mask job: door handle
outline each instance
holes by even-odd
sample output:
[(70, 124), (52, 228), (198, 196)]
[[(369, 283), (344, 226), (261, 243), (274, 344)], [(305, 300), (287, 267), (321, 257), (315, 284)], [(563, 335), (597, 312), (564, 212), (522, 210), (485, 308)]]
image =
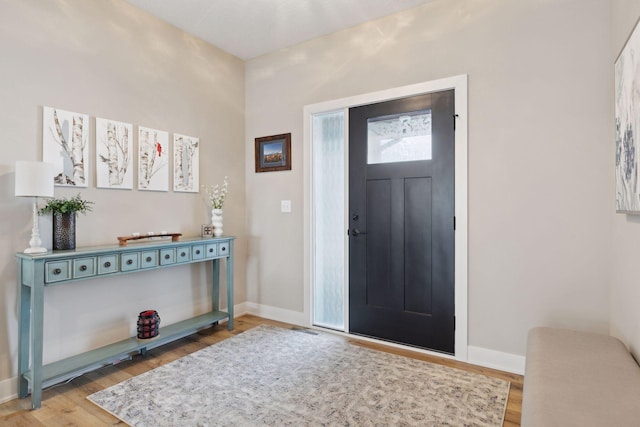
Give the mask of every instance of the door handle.
[(365, 232), (361, 232), (359, 229), (355, 228), (350, 230), (350, 235), (356, 237), (360, 235), (364, 235), (368, 234)]

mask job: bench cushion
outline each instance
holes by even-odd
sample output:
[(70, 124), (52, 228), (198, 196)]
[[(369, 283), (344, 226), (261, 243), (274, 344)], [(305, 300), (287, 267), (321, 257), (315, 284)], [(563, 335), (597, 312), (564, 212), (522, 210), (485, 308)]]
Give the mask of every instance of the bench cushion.
[(640, 368), (622, 342), (612, 336), (552, 328), (541, 327), (532, 329), (528, 336), (521, 426), (526, 427), (581, 426), (640, 426)]

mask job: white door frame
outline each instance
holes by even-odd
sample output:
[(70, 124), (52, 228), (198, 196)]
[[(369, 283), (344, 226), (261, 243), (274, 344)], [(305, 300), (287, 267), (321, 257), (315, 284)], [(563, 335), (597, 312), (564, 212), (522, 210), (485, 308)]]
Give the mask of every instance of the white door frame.
[[(313, 193), (312, 146), (312, 118), (314, 114), (326, 112), (345, 110), (352, 107), (403, 98), (426, 93), (455, 89), (455, 112), (457, 116), (455, 135), (455, 211), (456, 221), (455, 244), (455, 315), (456, 319), (455, 342), (455, 359), (464, 361), (468, 359), (468, 215), (468, 107), (467, 96), (468, 79), (466, 74), (452, 77), (364, 94), (305, 106), (303, 110), (304, 120), (304, 151), (303, 156), (304, 184), (304, 316), (307, 326), (311, 326), (313, 317), (312, 308), (313, 266), (314, 244), (312, 230), (313, 220), (312, 197)], [(348, 282), (348, 250), (345, 250), (345, 282)], [(348, 171), (345, 171), (345, 201), (348, 200)], [(345, 130), (345, 157), (348, 156), (348, 132)], [(345, 296), (345, 310), (348, 309), (348, 292)], [(345, 114), (345, 129), (348, 129), (348, 114)], [(348, 331), (348, 317), (345, 317), (345, 330)], [(347, 217), (347, 204), (345, 204), (345, 225)], [(424, 351), (442, 356), (441, 353)], [(345, 168), (348, 168), (348, 161), (345, 161)], [(345, 245), (349, 244), (345, 238)]]

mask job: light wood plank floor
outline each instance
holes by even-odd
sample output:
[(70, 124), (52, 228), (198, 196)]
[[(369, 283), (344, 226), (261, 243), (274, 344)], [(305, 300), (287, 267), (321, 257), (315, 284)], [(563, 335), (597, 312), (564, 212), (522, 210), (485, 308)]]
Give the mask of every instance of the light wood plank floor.
[[(38, 410), (30, 410), (30, 399), (16, 399), (0, 405), (0, 426), (91, 426), (126, 425), (116, 418), (102, 410), (87, 400), (86, 396), (196, 351), (262, 324), (266, 324), (289, 328), (294, 326), (283, 323), (247, 315), (235, 319), (235, 329), (229, 333), (224, 325), (218, 325), (161, 347), (149, 351), (146, 357), (136, 356), (131, 360), (99, 369), (75, 379), (69, 383), (53, 386), (44, 392), (42, 408)], [(355, 339), (350, 338), (346, 340), (357, 345), (456, 368), (510, 381), (511, 385), (504, 426), (520, 426), (523, 380), (522, 376), (476, 366), (451, 360)]]

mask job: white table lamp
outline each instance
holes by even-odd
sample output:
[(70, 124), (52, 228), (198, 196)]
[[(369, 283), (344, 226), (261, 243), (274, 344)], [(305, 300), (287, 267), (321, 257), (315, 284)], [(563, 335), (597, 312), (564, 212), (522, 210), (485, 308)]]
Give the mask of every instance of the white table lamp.
[(43, 247), (39, 231), (37, 209), (37, 197), (54, 197), (54, 166), (49, 163), (30, 161), (17, 161), (15, 168), (15, 196), (22, 197), (33, 197), (33, 223), (32, 234), (30, 242), (30, 247), (23, 252), (28, 253), (44, 253), (48, 250)]

